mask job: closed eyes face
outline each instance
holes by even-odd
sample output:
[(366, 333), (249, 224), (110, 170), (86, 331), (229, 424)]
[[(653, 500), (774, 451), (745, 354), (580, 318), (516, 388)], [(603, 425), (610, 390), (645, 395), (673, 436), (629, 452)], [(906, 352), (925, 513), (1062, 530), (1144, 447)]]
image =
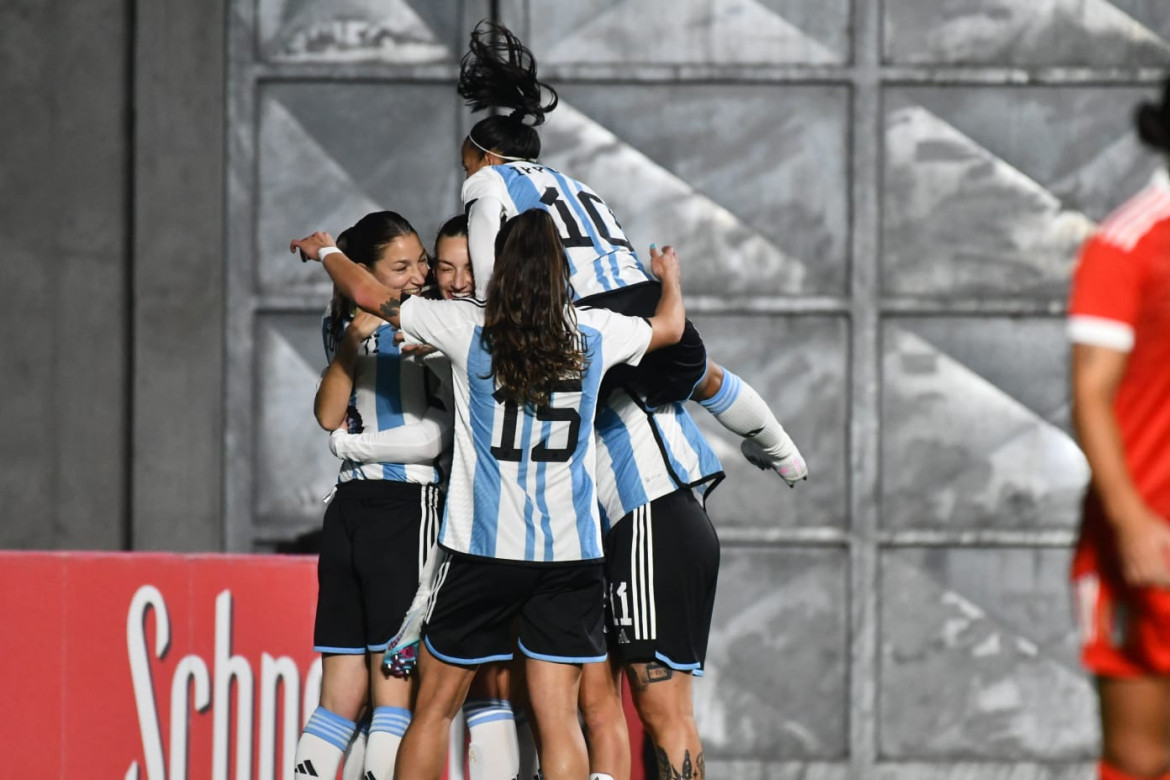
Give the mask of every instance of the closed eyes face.
[(428, 256), (417, 235), (411, 234), (397, 237), (383, 247), (380, 257), (373, 267), (373, 275), (397, 297), (401, 298), (404, 293), (417, 294), (425, 284), (428, 267)]
[(448, 236), (440, 239), (436, 247), (437, 255), (435, 266), (435, 280), (444, 299), (453, 299), (471, 296), (474, 292), (474, 280), (468, 250), (466, 236)]

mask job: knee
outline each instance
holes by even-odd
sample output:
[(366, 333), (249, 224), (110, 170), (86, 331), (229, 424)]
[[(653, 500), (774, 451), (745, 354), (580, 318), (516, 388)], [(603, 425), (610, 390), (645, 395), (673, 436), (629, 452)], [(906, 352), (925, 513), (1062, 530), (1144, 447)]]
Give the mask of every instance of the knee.
[(581, 714), (586, 730), (591, 733), (599, 733), (608, 729), (625, 728), (625, 722), (624, 713), (618, 700), (607, 700), (594, 700), (581, 703)]
[(1146, 736), (1131, 735), (1125, 736), (1116, 735), (1105, 742), (1103, 753), (1103, 761), (1108, 765), (1133, 778), (1161, 778), (1170, 770), (1170, 746), (1163, 740), (1153, 739)]
[(722, 386), (724, 375), (724, 371), (720, 365), (708, 359), (706, 373), (703, 378), (695, 388), (692, 394), (692, 399), (696, 401), (700, 401), (712, 398), (718, 393)]
[(667, 697), (645, 698), (635, 701), (640, 720), (655, 742), (660, 744), (665, 738), (684, 732), (688, 733), (695, 728), (693, 712), (686, 704)]

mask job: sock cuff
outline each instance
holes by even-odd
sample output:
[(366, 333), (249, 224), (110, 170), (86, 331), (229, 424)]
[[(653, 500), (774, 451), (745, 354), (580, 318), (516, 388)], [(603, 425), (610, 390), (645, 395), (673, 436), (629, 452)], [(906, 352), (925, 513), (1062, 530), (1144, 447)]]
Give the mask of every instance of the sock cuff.
[(371, 723), (370, 732), (386, 732), (399, 737), (403, 736), (411, 720), (411, 712), (407, 708), (383, 706), (375, 708)]
[(512, 706), (510, 701), (506, 699), (490, 698), (468, 698), (463, 705), (463, 711), (467, 714), (486, 709), (506, 709), (512, 712)]
[(509, 701), (500, 699), (471, 699), (464, 704), (463, 710), (467, 723), (468, 728), (472, 728), (496, 721), (515, 721), (514, 715)]
[(318, 706), (311, 716), (305, 727), (305, 733), (313, 735), (344, 751), (348, 745), (357, 727), (355, 723), (338, 715)]
[(716, 415), (725, 412), (735, 401), (739, 397), (742, 381), (738, 376), (725, 368), (723, 372), (723, 380), (719, 391), (710, 398), (698, 402), (711, 413)]

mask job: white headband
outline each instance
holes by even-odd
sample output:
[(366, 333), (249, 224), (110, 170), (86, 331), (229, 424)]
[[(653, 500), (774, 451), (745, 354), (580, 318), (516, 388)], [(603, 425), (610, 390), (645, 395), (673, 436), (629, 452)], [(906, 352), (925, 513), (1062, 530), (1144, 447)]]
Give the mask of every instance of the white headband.
[(467, 139), (477, 148), (486, 154), (492, 154), (506, 161), (531, 161), (532, 158), (507, 156), (495, 151), (489, 150), (476, 141), (473, 136), (469, 132)]

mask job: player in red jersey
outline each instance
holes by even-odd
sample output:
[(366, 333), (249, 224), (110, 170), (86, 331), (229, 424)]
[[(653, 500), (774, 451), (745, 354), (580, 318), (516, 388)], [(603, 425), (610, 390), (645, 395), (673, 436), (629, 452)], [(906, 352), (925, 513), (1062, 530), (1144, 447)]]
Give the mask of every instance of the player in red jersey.
[[(1082, 634), (1084, 663), (1097, 678), (1103, 734), (1101, 780), (1170, 779), (1170, 176), (1163, 166), (1146, 187), (1106, 220), (1085, 246), (1071, 286), (1069, 332), (1073, 345), (1072, 376), (1075, 427), (1093, 473), (1072, 568)], [(1137, 113), (1138, 132), (1145, 143), (1170, 154), (1170, 79), (1160, 104), (1142, 104)]]

